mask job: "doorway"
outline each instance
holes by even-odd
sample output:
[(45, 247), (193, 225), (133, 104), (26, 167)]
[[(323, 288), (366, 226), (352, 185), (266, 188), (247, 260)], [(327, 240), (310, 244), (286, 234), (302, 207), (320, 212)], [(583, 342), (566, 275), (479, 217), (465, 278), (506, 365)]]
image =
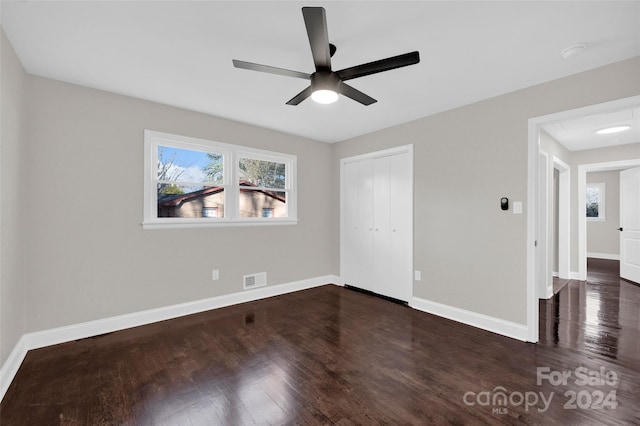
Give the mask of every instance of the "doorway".
[[(640, 158), (635, 159), (578, 165), (578, 205), (582, 206), (586, 205), (587, 173), (594, 172), (620, 171), (636, 167), (640, 167)], [(587, 219), (585, 215), (578, 215), (578, 273), (579, 279), (583, 281), (587, 279), (587, 259), (588, 255), (587, 246)], [(611, 218), (611, 220), (617, 220), (620, 218)]]
[(570, 237), (570, 166), (554, 155), (550, 156), (545, 152), (541, 150), (539, 154), (538, 193), (538, 206), (536, 250), (538, 267), (537, 278), (538, 298), (543, 299), (549, 299), (554, 294), (554, 276), (566, 280), (570, 279), (569, 255)]
[[(534, 118), (529, 119), (527, 222), (527, 319), (528, 341), (537, 342), (539, 334), (538, 325), (538, 300), (542, 293), (541, 286), (546, 283), (548, 271), (553, 268), (543, 268), (539, 263), (540, 259), (545, 259), (550, 265), (557, 253), (558, 261), (558, 275), (573, 279), (586, 279), (586, 220), (582, 211), (577, 208), (585, 203), (586, 168), (569, 170), (569, 161), (552, 168), (558, 170), (559, 183), (565, 181), (567, 197), (559, 194), (558, 207), (566, 203), (568, 214), (564, 215), (559, 210), (558, 225), (566, 221), (566, 234), (559, 230), (557, 251), (553, 252), (553, 234), (544, 228), (544, 219), (540, 217), (540, 203), (539, 198), (541, 181), (540, 174), (540, 140), (542, 127), (550, 123), (566, 121), (638, 107), (640, 103), (640, 96), (632, 97)], [(577, 195), (571, 193), (569, 182), (573, 180), (573, 191), (577, 187)], [(573, 256), (569, 247), (574, 247)], [(549, 171), (548, 180), (553, 176)], [(563, 190), (559, 186), (558, 193)]]
[(557, 270), (559, 279), (571, 279), (570, 266), (570, 228), (571, 224), (570, 201), (570, 169), (569, 165), (554, 156), (553, 161), (553, 170), (557, 172), (558, 179), (557, 198), (557, 231), (554, 244), (557, 251), (553, 253), (553, 257), (557, 259)]

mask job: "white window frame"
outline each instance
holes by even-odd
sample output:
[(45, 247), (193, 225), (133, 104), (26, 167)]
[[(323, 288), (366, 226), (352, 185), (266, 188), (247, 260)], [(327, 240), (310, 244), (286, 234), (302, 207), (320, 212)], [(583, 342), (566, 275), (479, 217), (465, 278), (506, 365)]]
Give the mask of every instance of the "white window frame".
[[(201, 227), (270, 225), (297, 224), (297, 156), (264, 150), (149, 130), (144, 130), (144, 203), (142, 229), (155, 229)], [(224, 186), (224, 217), (210, 218), (157, 218), (157, 190), (156, 181), (157, 176), (158, 146), (166, 146), (199, 151), (219, 153), (223, 155), (223, 182), (220, 186)], [(285, 164), (285, 184), (287, 217), (281, 218), (273, 218), (255, 217), (249, 218), (239, 217), (239, 157), (247, 157), (272, 161)]]
[[(586, 198), (586, 191), (590, 188), (598, 188), (599, 193), (600, 195), (600, 199), (598, 205), (598, 217), (586, 217), (588, 221), (606, 221), (605, 208), (606, 206), (605, 199), (606, 201), (605, 183), (601, 182), (599, 183), (587, 183), (585, 190), (585, 200)], [(586, 202), (584, 208), (584, 210), (586, 215)]]

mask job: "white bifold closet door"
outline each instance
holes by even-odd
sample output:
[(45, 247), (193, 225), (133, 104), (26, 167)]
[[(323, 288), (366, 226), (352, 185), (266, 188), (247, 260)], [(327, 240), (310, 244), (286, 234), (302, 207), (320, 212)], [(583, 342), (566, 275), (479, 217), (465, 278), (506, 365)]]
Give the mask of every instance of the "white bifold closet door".
[(412, 201), (413, 195), (411, 150), (401, 151), (363, 157), (343, 161), (343, 185), (342, 270), (346, 284), (407, 302), (412, 298), (412, 231)]

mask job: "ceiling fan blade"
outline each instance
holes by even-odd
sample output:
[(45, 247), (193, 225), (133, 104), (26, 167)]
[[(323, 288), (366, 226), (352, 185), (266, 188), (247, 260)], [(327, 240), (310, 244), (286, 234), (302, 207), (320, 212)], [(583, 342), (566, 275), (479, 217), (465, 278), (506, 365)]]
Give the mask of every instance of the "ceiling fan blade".
[(307, 98), (312, 95), (312, 90), (311, 86), (309, 86), (286, 103), (288, 105), (297, 105)]
[(341, 80), (347, 80), (394, 69), (419, 63), (420, 60), (418, 51), (412, 52), (392, 57), (372, 62), (336, 71)]
[(304, 79), (310, 80), (310, 74), (305, 73), (296, 71), (264, 65), (233, 59), (233, 65), (237, 68), (268, 73)]
[(338, 92), (366, 106), (377, 102), (377, 100), (350, 86), (342, 82), (338, 86)]
[(321, 7), (303, 7), (302, 11), (306, 27), (312, 53), (315, 66), (317, 71), (331, 69), (331, 59), (326, 19), (325, 9)]

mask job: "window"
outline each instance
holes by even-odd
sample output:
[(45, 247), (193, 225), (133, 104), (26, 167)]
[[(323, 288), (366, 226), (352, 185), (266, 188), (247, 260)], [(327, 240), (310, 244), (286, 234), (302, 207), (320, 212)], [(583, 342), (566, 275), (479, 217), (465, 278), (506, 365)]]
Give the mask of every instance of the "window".
[(202, 217), (209, 217), (211, 218), (214, 217), (218, 217), (218, 208), (216, 207), (203, 207)]
[(296, 223), (296, 157), (290, 155), (145, 130), (145, 198), (143, 228), (194, 226), (211, 226), (249, 224)]
[(263, 208), (262, 211), (262, 217), (274, 217), (274, 209), (272, 208)]
[(586, 186), (586, 216), (587, 220), (605, 220), (605, 183), (588, 183)]

